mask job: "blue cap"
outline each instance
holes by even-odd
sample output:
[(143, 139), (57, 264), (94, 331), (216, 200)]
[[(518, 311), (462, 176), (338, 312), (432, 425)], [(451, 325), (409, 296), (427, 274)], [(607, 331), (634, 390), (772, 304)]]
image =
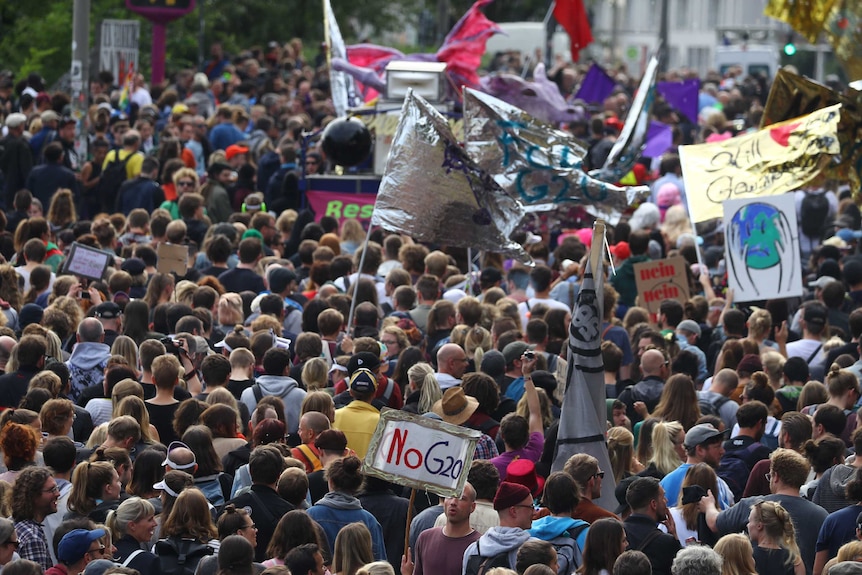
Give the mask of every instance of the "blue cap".
[(87, 530), (83, 529), (74, 529), (63, 536), (59, 543), (57, 551), (57, 557), (59, 561), (66, 565), (71, 565), (83, 559), (89, 550), (92, 543), (106, 534), (104, 529)]
[(845, 228), (843, 228), (836, 231), (835, 235), (841, 238), (844, 242), (849, 242), (857, 240), (862, 239), (862, 231), (856, 231)]

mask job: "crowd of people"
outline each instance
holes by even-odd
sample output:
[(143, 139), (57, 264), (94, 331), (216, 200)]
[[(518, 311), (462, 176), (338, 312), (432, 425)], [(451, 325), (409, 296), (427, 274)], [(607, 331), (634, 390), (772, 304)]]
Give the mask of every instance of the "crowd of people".
[[(88, 147), (78, 147), (67, 95), (47, 93), (37, 74), (19, 82), (0, 76), (4, 131), (0, 152), (4, 194), (0, 194), (0, 408), (0, 568), (5, 575), (194, 575), (358, 575), (842, 575), (862, 568), (862, 459), (862, 430), (857, 428), (862, 370), (862, 262), (857, 251), (862, 215), (841, 189), (798, 191), (810, 275), (806, 297), (738, 305), (727, 287), (720, 226), (691, 227), (676, 145), (724, 139), (757, 125), (768, 85), (731, 72), (706, 79), (702, 117), (688, 120), (659, 100), (653, 115), (674, 126), (674, 148), (634, 172), (653, 189), (652, 198), (610, 229), (601, 333), (607, 406), (608, 469), (584, 452), (555, 463), (561, 407), (574, 361), (566, 342), (592, 237), (590, 227), (515, 232), (536, 266), (529, 268), (489, 253), (471, 262), (465, 249), (433, 245), (308, 210), (303, 176), (331, 169), (319, 144), (302, 137), (333, 118), (325, 68), (304, 61), (301, 40), (227, 57), (217, 43), (203, 72), (180, 71), (171, 85), (148, 88), (139, 74), (129, 92), (130, 110), (120, 110), (116, 79), (101, 75), (90, 84)], [(382, 480), (363, 465), (383, 408), (397, 409), (480, 432), (462, 495), (443, 498)], [(687, 258), (690, 299), (663, 301), (656, 316), (641, 305), (633, 265), (676, 255)], [(589, 122), (568, 127), (590, 143), (587, 164), (600, 167), (619, 133), (633, 83), (618, 75), (621, 85)], [(76, 244), (111, 255), (100, 279), (86, 278), (71, 262)], [(576, 90), (579, 68), (557, 65), (550, 73), (569, 99)], [(613, 482), (618, 507), (600, 507), (603, 482)]]

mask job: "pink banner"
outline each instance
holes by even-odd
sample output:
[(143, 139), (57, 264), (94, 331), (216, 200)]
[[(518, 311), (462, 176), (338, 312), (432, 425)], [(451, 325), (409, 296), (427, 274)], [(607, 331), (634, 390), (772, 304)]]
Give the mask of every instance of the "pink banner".
[(355, 194), (320, 191), (308, 191), (306, 197), (318, 220), (325, 215), (335, 217), (340, 222), (345, 219), (357, 219), (365, 221), (371, 218), (376, 197), (374, 194)]

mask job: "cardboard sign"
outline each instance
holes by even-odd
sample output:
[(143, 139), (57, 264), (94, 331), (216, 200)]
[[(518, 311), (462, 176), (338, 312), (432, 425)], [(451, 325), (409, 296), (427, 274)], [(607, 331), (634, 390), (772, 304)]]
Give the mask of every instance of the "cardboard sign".
[(367, 474), (401, 485), (432, 492), (444, 497), (461, 495), (468, 473), (477, 441), (481, 435), (478, 431), (397, 410), (384, 409), (366, 455), (364, 467)]
[(113, 254), (75, 242), (71, 246), (69, 255), (66, 260), (64, 266), (65, 272), (84, 278), (96, 281), (101, 280), (105, 270), (113, 258)]
[(689, 296), (688, 282), (686, 269), (689, 265), (683, 256), (634, 264), (634, 270), (639, 300), (637, 305), (647, 308), (651, 314), (657, 314), (662, 301), (666, 299), (674, 299), (683, 304), (688, 300)]
[(729, 285), (734, 291), (734, 300), (742, 302), (801, 296), (803, 292), (803, 269), (801, 263), (794, 193), (753, 199), (731, 200), (724, 203), (724, 220), (726, 257)]
[(157, 270), (160, 273), (174, 273), (180, 276), (184, 276), (187, 272), (188, 260), (189, 254), (187, 246), (164, 243), (160, 243), (157, 252), (158, 257)]

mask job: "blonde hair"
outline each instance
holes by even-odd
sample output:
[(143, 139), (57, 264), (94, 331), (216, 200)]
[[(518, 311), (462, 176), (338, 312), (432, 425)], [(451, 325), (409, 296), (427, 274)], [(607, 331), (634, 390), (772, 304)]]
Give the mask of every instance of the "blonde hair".
[(175, 295), (177, 303), (182, 303), (191, 306), (194, 295), (199, 286), (193, 282), (186, 280), (180, 280), (175, 287)]
[(218, 322), (222, 325), (231, 325), (242, 324), (244, 319), (243, 312), (243, 305), (241, 297), (237, 293), (229, 292), (220, 296), (218, 304)]
[[(174, 173), (172, 177), (172, 181), (176, 188), (178, 180), (184, 177), (194, 179), (194, 187), (190, 191), (197, 191), (200, 185), (198, 176), (195, 170), (187, 167), (183, 167), (178, 170)], [(179, 197), (179, 192), (177, 188), (177, 194)], [(211, 158), (211, 162), (213, 161)]]
[(133, 339), (125, 335), (118, 335), (111, 347), (111, 355), (119, 355), (124, 357), (129, 362), (129, 366), (137, 372), (139, 368), (139, 358), (137, 345)]
[(683, 427), (679, 422), (673, 421), (667, 422), (661, 421), (655, 425), (652, 434), (653, 455), (649, 462), (654, 464), (660, 473), (666, 475), (680, 466), (682, 462), (674, 447), (677, 436), (683, 431)]
[(301, 373), (301, 377), (302, 383), (306, 385), (308, 392), (327, 387), (328, 379), (328, 362), (322, 358), (312, 358), (307, 361), (303, 367)]
[(759, 309), (754, 311), (748, 319), (748, 323), (749, 337), (756, 340), (760, 340), (766, 337), (772, 327), (772, 318), (770, 313), (767, 310)]
[[(135, 395), (130, 395), (123, 398), (115, 405), (112, 416), (114, 418), (126, 415), (133, 417), (140, 425), (141, 438), (143, 442), (149, 444), (156, 443), (156, 438), (152, 437), (150, 422), (147, 408), (142, 398)], [(107, 435), (107, 426), (105, 429)]]
[[(541, 388), (536, 389), (539, 400), (543, 426), (546, 430), (552, 424), (554, 420), (551, 408), (551, 403), (545, 390)], [(529, 410), (526, 393), (524, 394), (518, 402), (516, 408), (516, 414), (521, 416), (529, 421)]]
[(723, 559), (722, 568), (722, 575), (756, 575), (756, 569), (753, 557), (753, 549), (750, 541), (747, 536), (740, 534), (729, 534), (724, 536), (715, 544), (714, 549)]
[(761, 354), (761, 358), (764, 372), (767, 374), (771, 386), (780, 385), (783, 377), (783, 369), (787, 359), (777, 351), (767, 351)]
[(363, 566), (373, 562), (372, 542), (370, 530), (362, 522), (354, 522), (343, 527), (337, 534), (333, 548), (332, 571), (340, 575), (356, 575), (359, 569)]
[(787, 565), (795, 565), (800, 559), (800, 553), (797, 543), (795, 529), (790, 516), (784, 507), (773, 501), (759, 501), (753, 505), (758, 517), (764, 528), (764, 533), (770, 540), (788, 552)]
[(854, 562), (862, 560), (862, 541), (852, 541), (845, 544), (840, 547), (837, 556), (838, 562), (850, 561), (854, 561)]
[(374, 561), (376, 562), (369, 563), (365, 565), (357, 571), (357, 575), (395, 575), (394, 569), (390, 563), (386, 561)]
[(155, 514), (154, 506), (147, 500), (139, 497), (131, 497), (122, 502), (116, 510), (109, 512), (106, 521), (106, 526), (115, 540), (121, 539), (127, 532), (128, 524), (132, 522), (136, 522)]
[(634, 435), (626, 428), (617, 426), (610, 429), (607, 434), (607, 444), (611, 465), (613, 472), (614, 480), (617, 484), (622, 480), (626, 472), (632, 473), (632, 465), (634, 454)]
[(107, 434), (108, 422), (105, 422), (94, 428), (86, 444), (86, 447), (92, 449), (96, 448), (103, 444), (107, 438)]
[(480, 365), (485, 352), (489, 351), (492, 346), (492, 342), (491, 333), (483, 327), (479, 326), (474, 326), (467, 334), (464, 343), (466, 353), (469, 358), (473, 359), (476, 366)]

